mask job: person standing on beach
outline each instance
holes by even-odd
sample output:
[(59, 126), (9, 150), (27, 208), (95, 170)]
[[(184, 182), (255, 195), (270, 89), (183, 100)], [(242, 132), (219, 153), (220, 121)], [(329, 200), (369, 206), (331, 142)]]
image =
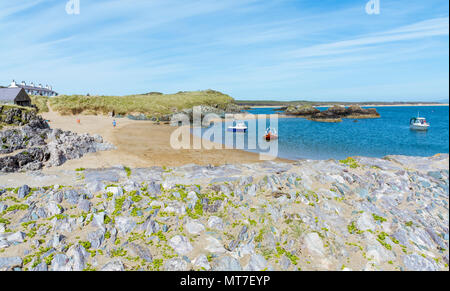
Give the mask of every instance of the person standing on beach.
[(116, 120), (113, 120), (113, 126), (115, 129), (116, 125)]

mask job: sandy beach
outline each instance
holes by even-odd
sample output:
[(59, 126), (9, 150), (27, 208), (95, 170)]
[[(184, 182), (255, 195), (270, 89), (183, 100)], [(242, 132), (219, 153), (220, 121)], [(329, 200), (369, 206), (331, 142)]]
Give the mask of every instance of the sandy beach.
[[(206, 165), (217, 165), (237, 163), (248, 163), (261, 162), (258, 154), (232, 149), (226, 149), (174, 150), (170, 145), (170, 135), (178, 128), (163, 124), (156, 124), (150, 121), (136, 121), (125, 118), (116, 119), (117, 127), (112, 126), (113, 118), (107, 116), (97, 115), (61, 116), (55, 112), (51, 111), (41, 115), (48, 120), (51, 127), (81, 133), (98, 134), (102, 136), (104, 140), (115, 145), (118, 149), (89, 154), (80, 159), (68, 161), (57, 169), (71, 170), (79, 168), (105, 168), (118, 165), (122, 165), (132, 168), (159, 166), (171, 167), (189, 164)], [(191, 135), (191, 143), (200, 139)], [(289, 160), (277, 159), (277, 160), (286, 162)], [(75, 122), (80, 117), (80, 123)]]

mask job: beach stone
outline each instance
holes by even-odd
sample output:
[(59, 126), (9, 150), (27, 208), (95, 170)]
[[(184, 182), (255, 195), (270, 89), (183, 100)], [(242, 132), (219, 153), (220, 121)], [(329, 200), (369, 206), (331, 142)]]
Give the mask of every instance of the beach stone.
[(149, 217), (148, 217), (144, 223), (140, 226), (140, 229), (145, 232), (145, 235), (149, 236), (153, 234), (158, 232), (160, 228), (159, 229), (159, 224), (157, 223)]
[(7, 269), (5, 270), (9, 270), (15, 267), (21, 267), (22, 265), (22, 259), (19, 257), (0, 257), (0, 270)]
[(25, 196), (27, 196), (30, 192), (31, 190), (29, 186), (28, 185), (25, 185), (21, 186), (18, 190), (18, 198), (21, 199), (25, 198)]
[(85, 186), (88, 193), (94, 194), (100, 192), (104, 190), (106, 186), (103, 182), (97, 181), (92, 181), (94, 182), (86, 183)]
[(409, 255), (404, 255), (402, 258), (403, 262), (405, 266), (406, 270), (413, 271), (434, 271), (438, 270), (438, 268), (435, 263), (419, 255), (415, 254), (411, 254)]
[(78, 201), (80, 197), (80, 195), (77, 191), (73, 190), (68, 190), (64, 192), (64, 197), (67, 202), (73, 205), (74, 205), (78, 204)]
[(70, 271), (71, 269), (70, 264), (69, 266), (70, 259), (64, 254), (55, 254), (52, 260), (51, 265), (51, 271)]
[(223, 220), (220, 218), (216, 216), (210, 216), (210, 218), (208, 220), (208, 227), (213, 228), (211, 229), (223, 230)]
[(26, 234), (22, 232), (18, 231), (20, 232), (17, 232), (10, 234), (6, 237), (6, 240), (11, 243), (23, 243), (26, 237)]
[(106, 187), (105, 193), (110, 193), (114, 196), (112, 197), (121, 197), (123, 194), (123, 189), (120, 187), (108, 187), (107, 189)]
[(55, 233), (52, 238), (51, 243), (51, 244), (53, 248), (57, 248), (61, 247), (65, 239), (65, 236), (61, 235), (63, 234)]
[(44, 271), (48, 271), (48, 267), (46, 263), (44, 262), (42, 262), (37, 265), (37, 266), (33, 268), (33, 267), (29, 270), (32, 271), (36, 271), (40, 272)]
[(92, 204), (89, 200), (83, 199), (79, 201), (78, 206), (79, 209), (86, 213), (89, 213), (92, 206)]
[(363, 231), (370, 230), (374, 230), (376, 226), (374, 223), (373, 218), (373, 217), (366, 212), (364, 212), (358, 219), (356, 223), (358, 229), (362, 230)]
[(187, 271), (188, 268), (186, 267), (188, 266), (187, 262), (181, 259), (177, 258), (171, 258), (173, 259), (169, 259), (164, 265), (164, 270), (167, 271)]
[(288, 270), (290, 268), (291, 264), (291, 262), (288, 257), (285, 256), (287, 255), (283, 255), (280, 262), (280, 267), (281, 265), (282, 270)]
[(225, 256), (223, 257), (218, 259), (213, 262), (213, 266), (212, 270), (215, 271), (242, 271), (242, 267), (237, 259), (234, 258), (230, 256)]
[[(378, 243), (374, 244), (370, 244), (367, 248), (366, 256), (374, 261), (378, 264), (389, 261), (390, 260), (395, 259), (391, 251), (387, 250), (385, 247)], [(375, 241), (375, 240), (374, 236), (373, 238), (369, 239), (369, 241)]]
[(193, 248), (189, 241), (186, 237), (179, 235), (177, 235), (175, 236), (169, 240), (169, 246), (171, 246), (175, 251), (176, 252), (181, 255), (186, 255), (190, 253), (193, 249)]
[(192, 265), (201, 269), (203, 269), (207, 271), (211, 270), (211, 267), (206, 256), (207, 255), (202, 254), (198, 256), (193, 260)]
[(4, 249), (9, 247), (11, 245), (5, 240), (0, 240), (0, 249)]
[(50, 201), (47, 206), (46, 211), (50, 216), (58, 215), (59, 214), (63, 213), (63, 210), (61, 206), (55, 202), (54, 201)]
[(62, 192), (58, 191), (59, 192), (53, 193), (52, 198), (53, 201), (59, 204), (63, 202), (64, 196)]
[(100, 213), (90, 214), (93, 216), (92, 219), (92, 224), (95, 226), (102, 228), (104, 227), (105, 213), (103, 212), (98, 212)]
[(122, 217), (116, 217), (115, 222), (116, 220), (116, 226), (120, 233), (126, 234), (130, 232), (136, 227), (136, 223), (132, 218), (126, 217), (120, 216)]
[(257, 186), (254, 184), (250, 185), (252, 186), (247, 187), (246, 192), (246, 194), (253, 197), (256, 196)]
[(221, 242), (215, 238), (210, 236), (206, 237), (207, 245), (205, 248), (208, 252), (217, 254), (218, 253), (225, 253), (226, 251), (226, 250)]
[(82, 271), (86, 266), (86, 259), (88, 256), (88, 254), (83, 246), (77, 244), (70, 247), (66, 254), (70, 259), (70, 270), (77, 271)]
[(149, 194), (152, 194), (157, 196), (161, 194), (161, 184), (157, 183), (153, 181), (152, 182), (148, 184), (147, 190)]
[(248, 264), (245, 268), (244, 270), (247, 271), (261, 271), (265, 270), (272, 271), (272, 267), (271, 267), (263, 256), (258, 254), (253, 254), (252, 256), (251, 254), (250, 260)]
[(315, 233), (309, 233), (305, 236), (304, 240), (306, 247), (312, 254), (317, 255), (323, 257), (325, 256), (325, 251), (322, 240), (317, 233), (313, 232)]
[(94, 249), (96, 249), (100, 248), (105, 239), (104, 235), (105, 233), (103, 229), (98, 229), (98, 230), (90, 232), (87, 237), (88, 241), (91, 243), (91, 247)]
[(102, 271), (124, 271), (124, 266), (121, 260), (114, 260), (116, 261), (109, 262), (102, 267), (101, 270)]
[(144, 260), (147, 262), (151, 262), (153, 261), (152, 256), (149, 249), (146, 247), (145, 246), (134, 243), (130, 243), (127, 247), (129, 249), (130, 253), (133, 257), (139, 257), (139, 258)]
[(192, 220), (185, 224), (187, 232), (195, 235), (200, 233), (204, 231), (205, 229), (205, 227), (201, 224), (196, 221)]

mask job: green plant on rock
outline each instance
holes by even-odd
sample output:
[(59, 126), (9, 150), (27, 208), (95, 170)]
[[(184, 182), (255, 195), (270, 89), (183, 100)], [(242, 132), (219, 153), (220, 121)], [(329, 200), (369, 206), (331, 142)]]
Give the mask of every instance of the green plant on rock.
[(343, 164), (347, 165), (351, 168), (358, 168), (359, 166), (359, 165), (354, 158), (350, 157), (348, 157), (348, 158), (344, 160), (340, 160), (339, 162)]

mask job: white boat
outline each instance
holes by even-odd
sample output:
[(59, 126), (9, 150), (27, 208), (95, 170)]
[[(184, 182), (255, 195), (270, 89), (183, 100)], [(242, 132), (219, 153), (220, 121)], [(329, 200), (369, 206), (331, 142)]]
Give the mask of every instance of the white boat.
[(425, 118), (421, 117), (420, 118), (418, 114), (418, 117), (414, 117), (410, 119), (410, 129), (415, 130), (428, 130), (428, 129), (430, 126), (429, 122), (428, 124)]
[(247, 127), (245, 123), (243, 122), (239, 122), (234, 126), (230, 126), (228, 127), (228, 131), (237, 132), (245, 132), (247, 131)]

